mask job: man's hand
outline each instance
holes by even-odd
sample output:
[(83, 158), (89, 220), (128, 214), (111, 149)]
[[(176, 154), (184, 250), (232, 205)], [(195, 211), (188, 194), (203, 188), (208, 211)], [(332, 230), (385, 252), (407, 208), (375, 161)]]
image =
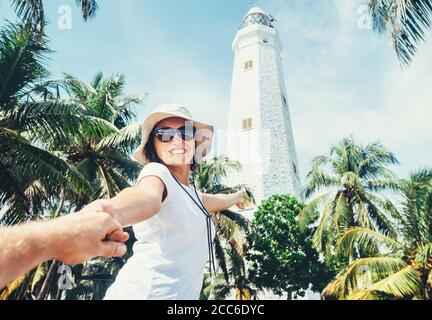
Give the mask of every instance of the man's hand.
[(109, 213), (96, 210), (90, 205), (83, 210), (48, 222), (47, 236), (51, 233), (56, 233), (55, 247), (53, 251), (55, 259), (59, 260), (66, 264), (75, 264), (82, 263), (97, 256), (108, 257), (125, 255), (127, 248), (123, 243), (128, 240), (129, 235), (122, 230), (122, 226), (116, 221), (112, 217)]
[[(99, 199), (97, 200), (92, 202), (87, 205), (84, 209), (85, 210), (93, 211), (102, 212), (108, 213), (115, 221), (120, 221), (120, 217), (118, 216), (109, 200), (103, 199)], [(121, 242), (127, 241), (127, 239), (123, 241), (124, 237), (124, 233), (125, 234), (129, 235), (123, 231), (123, 229), (118, 229), (109, 234), (107, 234), (106, 240)]]
[(88, 206), (81, 211), (47, 221), (31, 222), (11, 227), (0, 229), (0, 289), (5, 285), (19, 276), (26, 273), (34, 267), (47, 260), (56, 259), (66, 264), (75, 264), (82, 263), (94, 257), (99, 256), (107, 257), (124, 255), (127, 249), (123, 243), (128, 240), (129, 235), (122, 230), (122, 226), (108, 213), (92, 206)]

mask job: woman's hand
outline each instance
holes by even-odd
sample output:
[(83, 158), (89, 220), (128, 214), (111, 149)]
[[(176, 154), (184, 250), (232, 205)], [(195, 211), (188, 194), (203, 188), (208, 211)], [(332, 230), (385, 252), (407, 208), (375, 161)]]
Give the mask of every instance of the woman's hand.
[(240, 190), (235, 193), (237, 197), (237, 200), (235, 204), (239, 209), (245, 209), (246, 207), (244, 200), (246, 193), (244, 191)]

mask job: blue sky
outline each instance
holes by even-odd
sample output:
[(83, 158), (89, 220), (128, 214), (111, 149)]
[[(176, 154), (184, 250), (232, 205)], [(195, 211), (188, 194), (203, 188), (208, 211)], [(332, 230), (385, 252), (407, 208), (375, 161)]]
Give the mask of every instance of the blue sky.
[[(408, 68), (401, 69), (386, 36), (381, 36), (364, 27), (362, 10), (367, 0), (268, 0), (264, 1), (232, 0), (205, 1), (201, 0), (123, 0), (98, 0), (100, 8), (95, 19), (83, 24), (74, 0), (45, 0), (47, 15), (50, 23), (47, 30), (54, 53), (48, 66), (54, 78), (60, 77), (63, 71), (88, 82), (98, 70), (106, 74), (123, 73), (127, 77), (127, 94), (142, 92), (149, 94), (140, 108), (139, 117), (141, 121), (158, 103), (177, 102), (187, 105), (197, 118), (213, 123), (216, 128), (225, 128), (227, 120), (233, 57), (231, 43), (244, 15), (252, 5), (258, 5), (274, 16), (284, 47), (282, 58), (301, 175), (305, 175), (310, 168), (310, 162), (313, 156), (327, 152), (330, 146), (351, 133), (363, 143), (380, 140), (397, 155), (402, 164), (392, 169), (403, 178), (412, 170), (432, 164), (432, 89), (432, 39), (421, 46), (413, 64)], [(61, 30), (56, 23), (60, 16), (56, 11), (63, 5), (69, 5), (72, 10), (72, 29)], [(1, 18), (15, 19), (8, 0), (0, 0)], [(223, 144), (216, 149), (223, 153)]]

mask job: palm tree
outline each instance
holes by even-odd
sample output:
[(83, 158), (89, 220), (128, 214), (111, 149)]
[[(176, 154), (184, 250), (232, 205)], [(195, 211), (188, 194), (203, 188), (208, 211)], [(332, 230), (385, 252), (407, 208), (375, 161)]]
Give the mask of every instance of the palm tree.
[[(12, 5), (16, 12), (23, 20), (31, 23), (35, 30), (38, 34), (38, 40), (42, 40), (43, 34), (44, 34), (45, 20), (44, 4), (43, 0), (12, 0)], [(97, 2), (94, 0), (76, 0), (76, 4), (81, 8), (83, 20), (86, 21), (92, 18), (96, 15), (98, 8)]]
[(55, 141), (59, 145), (67, 144), (69, 137), (79, 135), (81, 131), (94, 132), (107, 131), (106, 126), (87, 116), (81, 106), (69, 100), (60, 100), (45, 91), (44, 81), (48, 74), (43, 64), (50, 50), (44, 45), (39, 43), (35, 34), (28, 25), (10, 25), (0, 30), (0, 205), (5, 211), (0, 219), (0, 224), (7, 225), (35, 218), (41, 210), (43, 203), (50, 200), (51, 195), (60, 194), (61, 187), (66, 185), (70, 192), (83, 193), (91, 193), (91, 186), (82, 175), (65, 161), (43, 148), (46, 144)]
[[(252, 231), (250, 221), (230, 210), (226, 210), (216, 213), (214, 219), (216, 227), (215, 246), (215, 254), (225, 282), (225, 286), (218, 286), (215, 290), (215, 296), (223, 297), (223, 293), (228, 294), (235, 289), (236, 299), (241, 300), (245, 300), (256, 299), (258, 291), (254, 287), (253, 283), (249, 280), (246, 266), (245, 253), (249, 247), (248, 236)], [(218, 277), (216, 277), (216, 285), (217, 281)]]
[[(46, 43), (38, 42), (38, 36), (28, 24), (15, 25), (10, 24), (0, 30), (0, 200), (1, 212), (0, 225), (9, 225), (32, 219), (40, 219), (46, 213), (52, 217), (59, 215), (65, 200), (58, 198), (66, 193), (75, 197), (81, 194), (94, 194), (91, 184), (83, 175), (55, 152), (49, 152), (46, 147), (54, 145), (66, 148), (71, 138), (81, 136), (81, 132), (92, 134), (113, 133), (112, 125), (87, 114), (83, 106), (71, 100), (61, 99), (50, 91), (45, 80), (48, 75), (44, 63), (50, 51)], [(23, 296), (25, 290), (33, 281), (35, 272), (40, 275), (40, 268), (32, 271), (23, 280), (19, 296)]]
[(96, 198), (111, 198), (124, 188), (130, 186), (129, 182), (135, 179), (140, 169), (140, 165), (131, 159), (129, 155), (132, 150), (136, 148), (140, 140), (141, 127), (139, 123), (131, 122), (137, 118), (134, 109), (136, 105), (140, 104), (144, 98), (143, 94), (124, 96), (123, 91), (126, 84), (124, 75), (117, 75), (104, 79), (102, 73), (97, 73), (90, 84), (85, 83), (66, 73), (64, 79), (50, 84), (58, 84), (64, 89), (71, 101), (83, 107), (87, 116), (98, 120), (110, 127), (110, 131), (103, 131), (96, 133), (89, 131), (82, 131), (80, 136), (70, 136), (70, 140), (66, 146), (54, 143), (49, 146), (50, 150), (57, 151), (88, 180), (92, 182), (93, 189), (97, 191), (92, 199), (85, 196), (78, 199), (79, 207)]
[(425, 33), (431, 29), (432, 23), (432, 0), (369, 0), (369, 7), (372, 19), (374, 30), (380, 33), (388, 32), (395, 51), (401, 63), (407, 66), (411, 61), (417, 49), (418, 44), (424, 40)]
[[(130, 186), (129, 182), (135, 179), (139, 172), (141, 166), (130, 158), (130, 151), (136, 148), (140, 140), (141, 128), (139, 123), (131, 123), (136, 117), (134, 106), (140, 103), (144, 96), (140, 94), (128, 96), (123, 96), (123, 90), (126, 84), (124, 75), (116, 75), (104, 80), (103, 73), (97, 73), (93, 80), (89, 85), (67, 74), (61, 81), (51, 81), (50, 85), (56, 88), (57, 84), (66, 92), (70, 100), (83, 108), (86, 115), (103, 123), (111, 129), (97, 132), (82, 130), (79, 136), (69, 136), (68, 144), (59, 144), (54, 140), (47, 146), (49, 151), (56, 152), (89, 181), (95, 193), (70, 194), (64, 193), (64, 197), (74, 204), (74, 211), (80, 210), (87, 203), (98, 198), (111, 198), (125, 188)], [(49, 295), (59, 263), (52, 263), (38, 297), (40, 299), (44, 299)], [(79, 268), (75, 271), (77, 279), (81, 279), (81, 275), (78, 271), (86, 271)]]
[(209, 273), (205, 273), (204, 276), (202, 289), (200, 295), (200, 300), (211, 300), (209, 299), (218, 300), (223, 300), (227, 297), (230, 292), (231, 288), (227, 283), (223, 275), (224, 274), (218, 274), (212, 277), (211, 277)]
[[(127, 180), (138, 172), (138, 167), (125, 153), (135, 146), (139, 135), (139, 125), (126, 126), (135, 115), (131, 107), (140, 101), (141, 96), (122, 97), (121, 92), (124, 86), (124, 76), (113, 77), (112, 81), (104, 81), (101, 74), (95, 81), (100, 81), (100, 95), (95, 94), (88, 105), (84, 105), (80, 99), (60, 99), (60, 86), (64, 84), (67, 90), (66, 80), (77, 83), (71, 76), (62, 83), (53, 81), (43, 82), (49, 73), (43, 65), (49, 52), (46, 41), (42, 41), (43, 11), (42, 1), (13, 1), (20, 14), (30, 14), (31, 9), (42, 17), (38, 28), (29, 15), (21, 25), (9, 25), (0, 31), (0, 204), (2, 208), (0, 215), (0, 225), (10, 225), (24, 220), (41, 218), (47, 211), (54, 210), (50, 217), (57, 217), (66, 205), (77, 210), (85, 203), (85, 199), (104, 196), (111, 196), (129, 184)], [(19, 290), (18, 297), (39, 292), (38, 297), (45, 297), (47, 290), (53, 291), (49, 280), (56, 270), (57, 263), (53, 262), (40, 266), (13, 283)], [(92, 174), (87, 162), (78, 164), (73, 160), (82, 155), (82, 149), (70, 151), (69, 147), (78, 145), (88, 140), (87, 147), (93, 147), (92, 142), (98, 141), (95, 151), (87, 149), (88, 159), (95, 160), (93, 152), (98, 152), (100, 162), (94, 167), (100, 171), (95, 176), (104, 175), (103, 179), (96, 181), (88, 179)], [(85, 19), (93, 15), (96, 1), (76, 1), (82, 5)], [(104, 101), (98, 105), (103, 108), (103, 112), (90, 112), (91, 108), (98, 104), (97, 98)], [(110, 110), (115, 111), (111, 114), (106, 114)], [(8, 295), (15, 291), (9, 290)]]
[[(386, 209), (393, 208), (391, 202), (376, 193), (397, 188), (397, 183), (393, 174), (386, 165), (398, 163), (394, 155), (378, 142), (369, 144), (365, 147), (355, 141), (352, 136), (342, 140), (331, 148), (330, 155), (314, 157), (312, 164), (312, 169), (307, 175), (307, 183), (304, 196), (312, 198), (301, 212), (299, 219), (300, 225), (304, 228), (314, 221), (318, 223), (313, 239), (314, 245), (319, 252), (324, 252), (327, 262), (331, 261), (334, 253), (334, 246), (339, 237), (348, 229), (352, 227), (361, 227), (378, 231), (391, 236), (395, 236), (396, 232), (391, 221), (386, 213)], [(319, 213), (319, 208), (323, 208), (322, 213)]]
[[(74, 273), (74, 287), (70, 290), (65, 290), (63, 298), (67, 300), (102, 300), (108, 288), (114, 281), (118, 272), (122, 267), (127, 259), (123, 258), (117, 258), (103, 259), (99, 258), (89, 261), (86, 265), (82, 265), (73, 269)], [(128, 248), (128, 252), (131, 252), (131, 248)]]
[[(256, 296), (256, 292), (247, 278), (244, 257), (244, 253), (247, 248), (247, 235), (250, 231), (251, 226), (249, 220), (245, 218), (240, 214), (229, 210), (225, 210), (213, 214), (213, 221), (216, 227), (215, 246), (215, 253), (217, 261), (222, 273), (215, 276), (211, 282), (208, 278), (205, 282), (201, 295), (202, 298), (213, 296), (213, 298), (222, 299), (228, 295), (232, 289), (236, 290), (238, 299), (249, 299)], [(241, 167), (239, 162), (230, 160), (222, 155), (208, 160), (203, 160), (200, 164), (198, 172), (191, 179), (199, 191), (211, 194), (222, 193), (231, 193), (243, 188), (247, 193), (249, 198), (254, 199), (247, 186), (243, 185), (228, 187), (221, 184), (221, 179), (229, 174), (233, 171), (238, 171)]]
[(379, 254), (372, 256), (366, 256), (354, 261), (343, 270), (339, 274), (323, 291), (324, 296), (342, 299), (432, 299), (432, 169), (425, 169), (412, 174), (408, 180), (400, 182), (400, 187), (404, 197), (401, 210), (393, 212), (398, 228), (398, 237), (386, 236), (372, 230), (364, 228), (354, 228), (347, 231), (338, 242), (338, 251), (351, 251), (360, 246), (365, 253), (370, 248), (379, 248)]

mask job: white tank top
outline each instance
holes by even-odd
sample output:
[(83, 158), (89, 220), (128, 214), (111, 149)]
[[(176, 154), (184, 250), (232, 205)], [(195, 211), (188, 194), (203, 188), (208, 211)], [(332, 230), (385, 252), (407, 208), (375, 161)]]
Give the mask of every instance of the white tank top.
[[(155, 162), (151, 162), (144, 167), (139, 175), (136, 184), (145, 176), (157, 176), (163, 181), (167, 189), (167, 195), (161, 205), (160, 211), (149, 219), (133, 226), (133, 230), (137, 239), (133, 247), (133, 255), (121, 269), (115, 281), (106, 292), (105, 299), (199, 299), (200, 292), (202, 287), (205, 266), (209, 258), (207, 227), (206, 216), (180, 186), (165, 165)], [(187, 192), (200, 204), (192, 187), (183, 185)], [(211, 222), (212, 245), (214, 240), (215, 230), (213, 222)], [(202, 195), (198, 193), (202, 202)]]

